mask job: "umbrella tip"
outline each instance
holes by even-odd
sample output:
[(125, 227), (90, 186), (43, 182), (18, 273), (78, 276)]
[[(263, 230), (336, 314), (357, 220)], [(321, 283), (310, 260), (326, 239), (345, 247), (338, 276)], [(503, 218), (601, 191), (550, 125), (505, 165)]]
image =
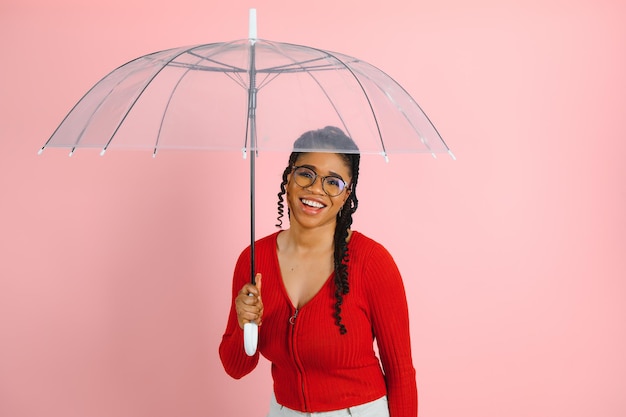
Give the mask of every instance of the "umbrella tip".
[(242, 156), (244, 160), (247, 159), (247, 152), (246, 148), (242, 148)]
[(40, 155), (42, 154), (45, 148), (45, 146), (41, 148), (40, 149), (37, 154)]
[(249, 8), (249, 39), (253, 41), (257, 40), (257, 25), (256, 10), (255, 8), (251, 8), (250, 10)]
[(456, 161), (457, 159), (456, 157), (450, 149), (448, 149), (448, 153), (453, 160)]
[(100, 156), (104, 156), (105, 153), (107, 149), (105, 148), (103, 148), (100, 153)]
[(68, 156), (71, 157), (73, 156), (75, 149), (76, 148), (72, 148), (71, 151), (70, 151)]

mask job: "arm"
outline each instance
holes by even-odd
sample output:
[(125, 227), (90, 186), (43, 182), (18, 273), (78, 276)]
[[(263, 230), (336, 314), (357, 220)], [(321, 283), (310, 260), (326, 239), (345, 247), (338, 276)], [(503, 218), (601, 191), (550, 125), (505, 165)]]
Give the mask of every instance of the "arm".
[[(258, 351), (251, 357), (246, 355), (243, 348), (244, 339), (242, 330), (244, 323), (256, 319), (259, 324), (262, 313), (262, 303), (260, 299), (260, 276), (257, 276), (258, 288), (249, 283), (249, 249), (242, 253), (237, 262), (233, 278), (232, 295), (233, 302), (230, 309), (226, 329), (219, 347), (220, 358), (227, 374), (234, 378), (239, 379), (251, 372), (258, 365), (259, 355)], [(252, 293), (252, 297), (247, 296)]]
[(373, 330), (376, 338), (385, 376), (390, 413), (390, 417), (417, 417), (417, 391), (415, 370), (413, 366), (410, 339), (408, 307), (404, 287), (400, 273), (392, 257), (381, 245), (380, 246), (374, 250), (365, 267), (366, 280), (371, 286), (367, 291), (371, 308)]

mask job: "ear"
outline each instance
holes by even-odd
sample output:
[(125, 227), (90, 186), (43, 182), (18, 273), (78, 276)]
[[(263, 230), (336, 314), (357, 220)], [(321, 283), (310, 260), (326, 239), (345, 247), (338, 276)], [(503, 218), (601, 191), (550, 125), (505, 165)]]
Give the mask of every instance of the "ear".
[(351, 194), (351, 190), (349, 187), (344, 194), (343, 201), (343, 203), (344, 205), (350, 196)]

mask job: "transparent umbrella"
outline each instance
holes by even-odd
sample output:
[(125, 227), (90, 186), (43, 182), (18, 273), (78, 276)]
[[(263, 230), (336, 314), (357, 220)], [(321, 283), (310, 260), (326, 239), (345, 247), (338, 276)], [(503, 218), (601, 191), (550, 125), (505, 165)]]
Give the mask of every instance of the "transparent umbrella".
[[(251, 280), (254, 284), (255, 198), (255, 158), (260, 151), (325, 151), (321, 149), (293, 149), (293, 142), (302, 132), (329, 125), (339, 126), (356, 142), (361, 154), (378, 154), (387, 159), (391, 153), (447, 153), (454, 156), (424, 112), (407, 91), (383, 71), (365, 61), (343, 54), (300, 45), (258, 39), (256, 32), (256, 12), (253, 8), (250, 12), (250, 30), (248, 39), (175, 48), (141, 56), (115, 69), (93, 86), (70, 111), (39, 152), (50, 147), (69, 148), (71, 156), (78, 148), (99, 148), (102, 155), (109, 149), (149, 149), (154, 157), (163, 149), (192, 149), (214, 151), (240, 151), (250, 162)], [(354, 152), (349, 149), (336, 149), (332, 152)]]

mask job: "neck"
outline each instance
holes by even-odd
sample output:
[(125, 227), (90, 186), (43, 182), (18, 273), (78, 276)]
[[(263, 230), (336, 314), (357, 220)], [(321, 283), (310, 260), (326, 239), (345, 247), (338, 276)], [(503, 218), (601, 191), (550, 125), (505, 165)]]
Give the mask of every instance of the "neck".
[(310, 229), (308, 228), (304, 228), (296, 223), (285, 231), (285, 242), (286, 246), (293, 250), (300, 251), (315, 251), (319, 252), (332, 251), (334, 246), (334, 239), (335, 223), (330, 224)]

